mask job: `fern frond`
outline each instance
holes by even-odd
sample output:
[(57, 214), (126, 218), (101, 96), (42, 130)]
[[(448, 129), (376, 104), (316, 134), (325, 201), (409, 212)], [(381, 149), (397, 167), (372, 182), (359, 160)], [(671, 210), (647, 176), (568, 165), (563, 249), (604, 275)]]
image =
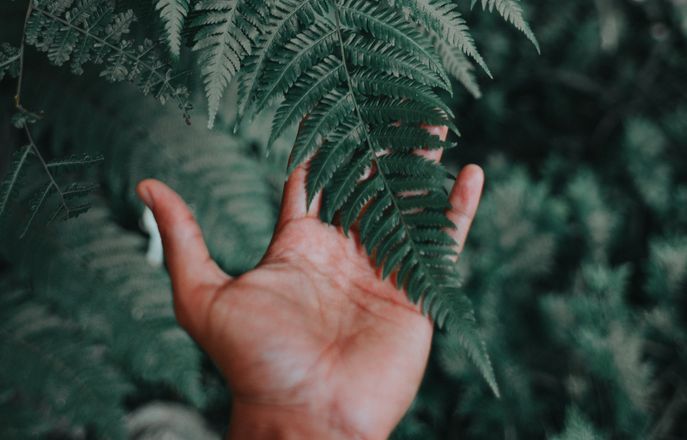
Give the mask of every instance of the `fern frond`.
[(440, 38), (433, 36), (433, 40), (441, 57), (443, 64), (449, 74), (462, 84), (465, 89), (476, 99), (481, 98), (482, 94), (474, 73), (474, 66), (461, 50), (457, 48), (448, 45)]
[[(445, 125), (458, 132), (450, 119), (452, 112), (432, 89), (441, 88), (450, 91), (450, 83), (430, 39), (398, 11), (367, 0), (338, 0), (329, 2), (329, 8), (302, 22), (294, 20), (284, 27), (288, 37), (269, 32), (268, 48), (256, 49), (262, 58), (255, 59), (264, 66), (263, 73), (250, 79), (246, 100), (251, 97), (262, 105), (283, 97), (275, 115), (269, 143), (274, 142), (285, 130), (305, 117), (291, 156), (290, 171), (309, 159), (306, 186), (308, 204), (320, 190), (323, 194), (321, 216), (328, 223), (338, 217), (345, 233), (357, 222), (361, 242), (382, 269), (383, 278), (396, 271), (397, 284), (441, 326), (449, 322), (458, 327), (471, 356), (496, 392), (493, 373), (475, 326), (474, 317), (464, 310), (469, 302), (460, 304), (454, 317), (450, 299), (457, 295), (458, 276), (451, 258), (455, 255), (453, 240), (441, 230), (454, 227), (446, 216), (448, 196), (443, 187), (447, 174), (441, 165), (414, 154), (417, 148), (444, 148), (452, 145), (420, 129), (421, 124)], [(289, 11), (297, 2), (277, 2), (277, 11)], [(361, 181), (367, 170), (372, 170), (372, 175)], [(453, 33), (452, 42), (460, 37)]]
[(334, 56), (330, 56), (317, 65), (312, 67), (308, 72), (304, 73), (287, 93), (283, 102), (277, 111), (274, 117), (271, 136), (268, 143), (268, 149), (277, 138), (281, 136), (286, 129), (302, 119), (313, 107), (319, 101), (342, 80), (344, 72), (344, 64)]
[[(308, 204), (319, 191), (323, 194), (321, 217), (330, 222), (338, 218), (346, 232), (357, 222), (362, 243), (382, 269), (383, 278), (397, 272), (397, 284), (441, 326), (450, 321), (452, 304), (446, 298), (455, 297), (458, 278), (453, 260), (455, 243), (442, 229), (454, 227), (445, 215), (449, 197), (443, 186), (448, 175), (441, 165), (414, 154), (417, 148), (439, 149), (453, 146), (421, 130), (422, 124), (445, 125), (457, 133), (450, 108), (439, 97), (435, 89), (451, 92), (451, 84), (430, 34), (419, 27), (418, 22), (443, 37), (451, 48), (458, 48), (483, 65), (465, 23), (452, 4), (431, 0), (402, 1), (410, 11), (411, 19), (401, 9), (370, 0), (278, 0), (262, 3), (246, 0), (221, 1), (198, 0), (189, 21), (209, 103), (210, 127), (213, 123), (224, 91), (232, 77), (239, 73), (239, 117), (245, 117), (275, 101), (281, 100), (274, 116), (268, 146), (274, 143), (288, 128), (303, 120), (291, 157), (290, 170), (310, 159), (306, 184)], [(480, 347), (473, 319), (460, 306), (455, 320), (463, 320), (465, 347)], [(493, 387), (495, 383), (484, 353), (473, 348), (471, 355)], [(207, 170), (210, 163), (202, 163), (197, 170)]]
[(369, 33), (377, 40), (386, 42), (393, 46), (400, 47), (414, 56), (415, 60), (427, 66), (440, 77), (450, 90), (450, 84), (436, 54), (432, 49), (431, 41), (410, 24), (400, 15), (389, 9), (367, 0), (339, 2), (336, 6), (342, 24), (348, 27)]
[(161, 18), (164, 24), (168, 43), (171, 54), (176, 58), (179, 58), (182, 37), (181, 35), (184, 23), (189, 11), (189, 0), (158, 0), (155, 7), (159, 12)]
[(403, 151), (409, 151), (417, 149), (418, 147), (429, 150), (442, 149), (448, 149), (454, 147), (454, 143), (440, 140), (438, 136), (429, 134), (427, 130), (417, 127), (406, 127), (389, 126), (385, 127), (379, 127), (371, 131), (369, 136), (376, 150)]
[(378, 71), (361, 69), (351, 76), (352, 86), (362, 94), (372, 96), (383, 96), (401, 99), (410, 100), (417, 104), (420, 104), (428, 108), (437, 108), (450, 117), (454, 116), (453, 112), (433, 90), (427, 86), (413, 82), (414, 81), (401, 77), (392, 77), (380, 76)]
[(599, 432), (592, 422), (576, 407), (570, 406), (566, 411), (564, 430), (560, 433), (552, 438), (552, 440), (602, 440), (606, 439), (606, 436)]
[(426, 66), (416, 62), (413, 55), (391, 45), (360, 35), (352, 35), (343, 41), (348, 60), (353, 66), (362, 67), (367, 67), (382, 71), (394, 76), (404, 76), (431, 87), (443, 89), (450, 92), (450, 84)]
[[(537, 38), (525, 18), (523, 8), (519, 0), (479, 0), (483, 9), (491, 12), (495, 9), (503, 19), (511, 24), (525, 35), (535, 47), (537, 52), (541, 52)], [(472, 0), (471, 7), (474, 7), (478, 0)]]
[(79, 0), (65, 2), (33, 3), (30, 16), (25, 31), (26, 42), (40, 51), (48, 54), (48, 59), (54, 64), (60, 66), (71, 60), (71, 70), (76, 74), (82, 74), (84, 65), (90, 62), (104, 67), (99, 75), (112, 82), (127, 81), (134, 83), (146, 94), (150, 94), (163, 103), (169, 100), (174, 100), (187, 118), (190, 107), (187, 90), (174, 84), (175, 77), (170, 69), (157, 54), (151, 41), (145, 40), (140, 44), (124, 38), (129, 32), (135, 17), (132, 11), (115, 12), (115, 2), (110, 0)]
[[(313, 21), (316, 14), (320, 14), (326, 7), (327, 0), (285, 0), (276, 3), (269, 11), (264, 30), (256, 43), (255, 52), (243, 67), (239, 90), (239, 118), (242, 117), (247, 108), (259, 98), (260, 85), (263, 80), (263, 74), (271, 59), (275, 57), (289, 60), (288, 54), (292, 52), (275, 51), (283, 45), (285, 41), (295, 35), (299, 28), (305, 27)], [(311, 32), (298, 33), (296, 37), (299, 41), (292, 43), (307, 49), (301, 52), (312, 56), (323, 50), (318, 47), (327, 42), (326, 37), (312, 37), (317, 35), (326, 34), (321, 28)], [(295, 66), (304, 61), (292, 60), (289, 62)], [(316, 26), (324, 26), (327, 22), (320, 24), (315, 22)], [(283, 71), (289, 72), (290, 68)]]
[(445, 0), (396, 0), (396, 5), (410, 10), (413, 17), (424, 27), (440, 37), (443, 42), (451, 47), (457, 48), (471, 58), (491, 77), (491, 73), (486, 63), (477, 49), (466, 22), (458, 11), (455, 3)]
[(203, 79), (208, 103), (209, 120), (208, 127), (212, 129), (218, 111), (221, 99), (228, 84), (239, 70), (244, 60), (252, 53), (254, 42), (258, 35), (259, 31), (255, 21), (251, 18), (251, 14), (257, 14), (253, 8), (250, 1), (244, 0), (201, 0), (196, 3), (190, 25), (195, 32), (193, 50), (198, 53), (198, 61)]
[[(126, 436), (123, 428), (124, 410), (123, 404), (126, 394), (132, 391), (132, 386), (110, 362), (107, 352), (101, 347), (84, 342), (87, 337), (76, 325), (55, 315), (16, 281), (10, 278), (0, 282), (0, 332), (3, 342), (0, 346), (0, 381), (5, 389), (14, 395), (15, 403), (6, 407), (3, 412), (16, 415), (19, 411), (27, 411), (32, 414), (32, 423), (21, 423), (32, 428), (32, 437), (46, 434), (57, 427), (67, 425), (73, 432), (78, 427), (92, 427), (104, 437), (123, 440)], [(0, 429), (5, 437), (7, 427), (3, 425)]]
[(455, 302), (453, 306), (445, 309), (457, 311), (449, 319), (447, 323), (448, 337), (456, 339), (467, 355), (477, 367), (496, 396), (500, 394), (498, 385), (495, 377), (493, 368), (484, 342), (479, 335), (476, 324), (473, 307), (469, 299), (463, 294), (459, 294), (450, 299)]

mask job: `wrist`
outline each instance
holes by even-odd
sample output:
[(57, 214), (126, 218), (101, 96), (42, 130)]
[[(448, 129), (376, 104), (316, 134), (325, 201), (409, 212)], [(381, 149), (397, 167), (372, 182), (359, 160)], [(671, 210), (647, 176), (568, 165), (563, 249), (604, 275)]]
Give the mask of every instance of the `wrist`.
[(227, 440), (260, 440), (264, 439), (277, 440), (319, 439), (337, 440), (341, 439), (354, 440), (368, 440), (366, 437), (347, 426), (331, 414), (322, 414), (306, 407), (286, 407), (277, 405), (249, 404), (238, 402), (234, 402), (228, 431)]

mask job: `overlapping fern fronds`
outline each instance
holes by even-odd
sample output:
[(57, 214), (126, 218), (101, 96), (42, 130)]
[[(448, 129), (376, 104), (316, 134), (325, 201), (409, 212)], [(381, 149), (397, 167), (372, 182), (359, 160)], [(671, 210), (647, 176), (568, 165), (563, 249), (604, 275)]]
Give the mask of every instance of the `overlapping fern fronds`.
[(35, 1), (29, 3), (28, 18), (24, 31), (24, 38), (26, 43), (47, 54), (48, 58), (53, 64), (60, 66), (69, 62), (71, 70), (76, 74), (82, 74), (85, 64), (90, 63), (103, 66), (100, 76), (112, 82), (127, 81), (135, 83), (143, 92), (154, 96), (163, 103), (169, 100), (175, 101), (187, 117), (190, 108), (187, 89), (175, 84), (176, 78), (168, 64), (160, 57), (153, 42), (147, 39), (139, 42), (126, 38), (136, 18), (132, 10), (117, 11), (115, 0), (91, 0)]

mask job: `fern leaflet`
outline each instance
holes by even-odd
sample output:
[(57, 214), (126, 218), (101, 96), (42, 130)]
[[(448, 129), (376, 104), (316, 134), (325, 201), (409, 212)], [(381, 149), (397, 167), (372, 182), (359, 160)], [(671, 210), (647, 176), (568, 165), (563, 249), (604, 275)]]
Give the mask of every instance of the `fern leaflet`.
[(170, 51), (173, 56), (179, 58), (182, 37), (181, 35), (185, 19), (189, 11), (189, 0), (158, 0), (155, 6), (159, 12), (164, 24)]
[[(510, 23), (517, 29), (523, 33), (533, 44), (538, 52), (541, 52), (538, 41), (531, 28), (525, 19), (523, 9), (519, 0), (479, 0), (483, 9), (490, 11), (496, 10), (503, 18), (506, 21)], [(471, 0), (471, 7), (474, 7), (478, 0)]]

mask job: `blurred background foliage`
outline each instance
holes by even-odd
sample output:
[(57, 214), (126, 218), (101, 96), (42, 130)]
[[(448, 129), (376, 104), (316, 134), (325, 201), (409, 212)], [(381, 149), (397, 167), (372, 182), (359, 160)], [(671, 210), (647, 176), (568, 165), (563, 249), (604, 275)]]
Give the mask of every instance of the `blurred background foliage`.
[[(683, 0), (594, 0), (555, 2), (527, 1), (527, 13), (542, 48), (542, 55), (495, 17), (475, 10), (466, 14), (495, 79), (478, 74), (481, 100), (460, 89), (453, 100), (462, 139), (446, 159), (454, 170), (470, 161), (484, 165), (488, 177), (484, 199), (461, 262), (465, 290), (474, 301), (503, 395), (497, 400), (454, 342), (438, 333), (422, 389), (393, 439), (681, 439), (687, 437), (687, 133), (687, 2)], [(216, 259), (231, 273), (242, 273), (255, 264), (269, 241), (283, 181), (287, 142), (265, 158), (266, 118), (233, 133), (232, 105), (228, 102), (214, 132), (207, 131), (199, 111), (189, 127), (175, 108), (164, 108), (129, 87), (108, 85), (93, 74), (75, 77), (47, 65), (38, 54), (28, 52), (23, 103), (45, 115), (33, 128), (36, 141), (47, 158), (105, 156), (98, 166), (60, 171), (59, 178), (99, 182), (90, 212), (68, 222), (32, 228), (23, 240), (19, 238), (33, 202), (19, 195), (0, 226), (0, 438), (54, 438), (219, 439), (229, 413), (229, 395), (213, 366), (174, 322), (168, 280), (147, 239), (143, 211), (132, 190), (143, 177), (159, 177), (174, 186), (192, 205)], [(8, 168), (11, 155), (27, 141), (12, 125), (14, 81), (1, 81), (0, 174)], [(22, 2), (5, 2), (1, 7), (0, 41), (13, 41), (21, 32)], [(199, 89), (189, 74), (190, 91)]]

